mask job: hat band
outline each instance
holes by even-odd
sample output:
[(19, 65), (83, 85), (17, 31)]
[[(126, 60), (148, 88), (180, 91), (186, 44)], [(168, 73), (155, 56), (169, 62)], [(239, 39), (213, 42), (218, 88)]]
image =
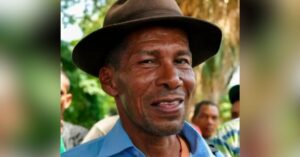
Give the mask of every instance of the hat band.
[(179, 16), (183, 16), (180, 11), (167, 9), (154, 10), (152, 9), (153, 10), (148, 10), (141, 12), (135, 12), (129, 15), (123, 17), (117, 18), (114, 20), (111, 19), (109, 23), (107, 20), (104, 24), (104, 26), (108, 26), (111, 25), (126, 22), (135, 21), (143, 19), (157, 18), (166, 17)]

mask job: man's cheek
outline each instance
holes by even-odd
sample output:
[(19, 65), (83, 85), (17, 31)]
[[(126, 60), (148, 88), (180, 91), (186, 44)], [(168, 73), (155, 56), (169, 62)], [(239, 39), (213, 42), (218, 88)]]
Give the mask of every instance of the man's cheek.
[(190, 78), (187, 82), (187, 87), (189, 92), (191, 93), (195, 90), (196, 84), (196, 82), (194, 78)]

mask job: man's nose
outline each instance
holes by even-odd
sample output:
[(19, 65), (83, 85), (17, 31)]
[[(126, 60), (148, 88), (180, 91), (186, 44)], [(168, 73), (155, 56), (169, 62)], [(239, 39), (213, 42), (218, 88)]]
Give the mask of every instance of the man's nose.
[(182, 79), (178, 70), (175, 66), (176, 65), (170, 64), (164, 64), (164, 65), (160, 67), (159, 75), (157, 81), (157, 85), (162, 86), (170, 90), (175, 89), (176, 89), (184, 84), (183, 83)]
[(214, 122), (215, 121), (211, 118), (208, 118), (208, 124), (213, 124)]

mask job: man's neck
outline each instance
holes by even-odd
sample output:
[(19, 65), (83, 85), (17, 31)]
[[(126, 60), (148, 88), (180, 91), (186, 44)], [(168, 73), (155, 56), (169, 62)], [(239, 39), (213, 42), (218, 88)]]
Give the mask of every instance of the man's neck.
[(131, 138), (133, 143), (147, 156), (154, 157), (163, 157), (168, 156), (179, 157), (180, 152), (180, 148), (181, 146), (175, 135), (170, 135), (172, 136), (163, 137), (151, 136), (145, 137), (140, 138), (136, 136), (134, 136)]

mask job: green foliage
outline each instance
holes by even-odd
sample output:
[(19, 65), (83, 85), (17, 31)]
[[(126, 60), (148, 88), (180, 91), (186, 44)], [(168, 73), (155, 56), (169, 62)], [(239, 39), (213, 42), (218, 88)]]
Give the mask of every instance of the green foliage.
[[(62, 0), (61, 3), (62, 22), (64, 26), (66, 26), (72, 24), (78, 25), (81, 29), (84, 35), (86, 35), (102, 27), (102, 22), (103, 24), (105, 14), (109, 8), (113, 3), (116, 0)], [(84, 7), (82, 16), (70, 14), (67, 10), (72, 7), (78, 5), (80, 4)]]
[(222, 121), (223, 122), (229, 121), (231, 118), (231, 104), (227, 103), (222, 103), (220, 106), (220, 118)]
[[(62, 68), (69, 78), (71, 84), (70, 91), (73, 95), (72, 99), (72, 103), (70, 107), (65, 111), (64, 116), (64, 120), (89, 128), (100, 119), (101, 119), (108, 115), (116, 114), (116, 109), (115, 104), (113, 98), (109, 96), (101, 89), (100, 84), (98, 78), (93, 77), (78, 69), (73, 63), (71, 57), (71, 51), (78, 41), (73, 41), (69, 42), (61, 41), (61, 58)], [(85, 36), (89, 33), (101, 27), (103, 22), (105, 13), (114, 0), (61, 0), (61, 6), (62, 22), (63, 26), (74, 25), (78, 25)], [(80, 5), (84, 7), (83, 11), (82, 16), (70, 14), (67, 10), (77, 5)]]
[(223, 121), (221, 122), (225, 122), (231, 119), (231, 111), (232, 105), (229, 101), (228, 95), (226, 95), (221, 98), (221, 102), (219, 106), (220, 118)]

